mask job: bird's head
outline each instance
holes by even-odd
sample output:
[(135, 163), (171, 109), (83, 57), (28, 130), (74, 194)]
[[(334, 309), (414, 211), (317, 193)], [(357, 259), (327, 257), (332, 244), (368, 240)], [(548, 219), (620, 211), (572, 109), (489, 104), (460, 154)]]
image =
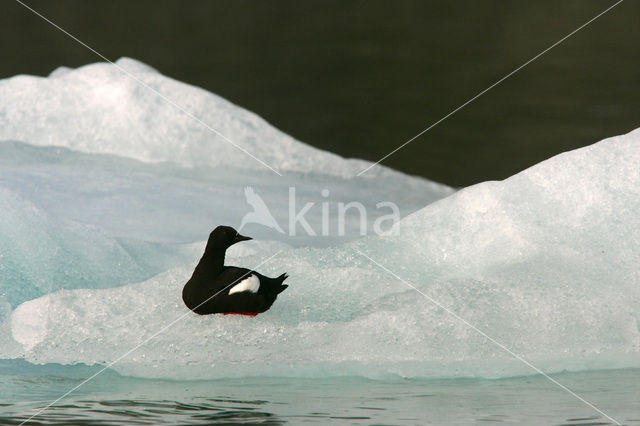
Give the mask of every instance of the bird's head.
[(234, 228), (227, 226), (217, 226), (210, 234), (207, 244), (206, 251), (219, 250), (225, 250), (234, 244), (242, 241), (251, 240), (251, 237), (240, 235)]

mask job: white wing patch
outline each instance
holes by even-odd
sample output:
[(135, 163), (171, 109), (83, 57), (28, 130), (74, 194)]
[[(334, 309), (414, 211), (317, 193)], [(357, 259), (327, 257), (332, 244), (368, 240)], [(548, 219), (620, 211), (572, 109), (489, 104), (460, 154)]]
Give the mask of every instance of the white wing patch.
[(241, 281), (229, 290), (229, 294), (248, 291), (252, 293), (256, 293), (260, 286), (260, 282), (258, 277), (254, 275), (250, 275), (250, 276)]

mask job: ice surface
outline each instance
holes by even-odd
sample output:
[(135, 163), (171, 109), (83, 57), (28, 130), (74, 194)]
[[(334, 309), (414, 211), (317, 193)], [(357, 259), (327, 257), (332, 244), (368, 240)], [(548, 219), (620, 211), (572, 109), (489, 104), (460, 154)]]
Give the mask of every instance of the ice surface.
[[(228, 148), (124, 78), (107, 64), (57, 72), (54, 78), (19, 77), (0, 83), (0, 89), (10, 94), (19, 87), (47, 94), (42, 103), (15, 97), (16, 110), (2, 100), (0, 119), (24, 120), (22, 127), (0, 126), (7, 140), (29, 142), (0, 142), (0, 201), (9, 207), (0, 212), (2, 246), (3, 287), (21, 304), (5, 302), (0, 309), (0, 357), (21, 356), (34, 363), (107, 364), (141, 343), (141, 347), (114, 364), (116, 371), (134, 376), (191, 379), (255, 375), (325, 376), (329, 375), (471, 376), (500, 377), (532, 373), (529, 368), (448, 312), (453, 312), (546, 372), (640, 366), (640, 274), (637, 268), (640, 240), (640, 130), (552, 158), (501, 182), (484, 182), (428, 204), (452, 190), (381, 168), (365, 179), (350, 179), (358, 164), (306, 147), (277, 132), (257, 117), (199, 89), (173, 81), (130, 59), (118, 63), (175, 97), (186, 100), (209, 121), (220, 123), (244, 144), (266, 154), (287, 177), (281, 178), (231, 151), (224, 151), (231, 166), (222, 165), (210, 147)], [(197, 316), (183, 307), (179, 292), (191, 272), (212, 221), (223, 220), (235, 225), (247, 210), (242, 191), (245, 185), (255, 186), (280, 222), (285, 218), (287, 187), (294, 182), (303, 200), (317, 200), (322, 188), (331, 188), (331, 202), (358, 198), (370, 208), (386, 197), (399, 203), (404, 216), (394, 236), (291, 238), (255, 226), (247, 229), (259, 239), (233, 248), (229, 262), (254, 268), (275, 252), (278, 256), (257, 268), (268, 276), (288, 272), (290, 285), (270, 311), (255, 318), (231, 316)], [(85, 289), (65, 289), (46, 277), (66, 272)], [(60, 127), (81, 111), (86, 111), (72, 135)], [(29, 273), (37, 290), (15, 290)], [(121, 251), (116, 243), (126, 238), (137, 246)], [(139, 273), (152, 278), (134, 284)], [(315, 227), (322, 221), (317, 211), (312, 220)], [(64, 91), (74, 93), (74, 107)], [(53, 127), (49, 137), (43, 129)]]
[(0, 204), (2, 208), (0, 215), (0, 291), (12, 305), (61, 288), (78, 288), (82, 287), (101, 288), (142, 280), (165, 269), (167, 265), (176, 265), (189, 260), (193, 255), (193, 250), (188, 246), (169, 247), (153, 243), (109, 236), (99, 229), (52, 216), (28, 200), (0, 186)]

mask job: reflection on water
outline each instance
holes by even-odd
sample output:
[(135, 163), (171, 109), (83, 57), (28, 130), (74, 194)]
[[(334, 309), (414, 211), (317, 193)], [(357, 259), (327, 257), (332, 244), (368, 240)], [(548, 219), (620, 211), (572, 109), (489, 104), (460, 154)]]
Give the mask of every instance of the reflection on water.
[[(106, 400), (102, 401), (86, 400), (80, 400), (70, 404), (54, 405), (33, 419), (29, 424), (65, 425), (72, 424), (104, 425), (114, 424), (213, 424), (234, 423), (268, 425), (275, 425), (284, 424), (283, 420), (279, 419), (272, 413), (258, 410), (262, 401), (244, 401), (217, 399), (199, 401), (197, 397), (192, 403), (173, 401), (129, 400)], [(19, 424), (28, 419), (28, 416), (0, 416), (0, 424)], [(34, 407), (34, 409), (40, 409), (45, 407)]]
[[(382, 420), (391, 421), (395, 424), (414, 424), (425, 423), (440, 424), (440, 420), (429, 415), (430, 406), (426, 405), (422, 413), (404, 413), (399, 417), (391, 419), (379, 413), (388, 409), (381, 407), (352, 407), (350, 411), (340, 415), (333, 415), (328, 412), (311, 412), (304, 414), (289, 414), (279, 415), (264, 410), (263, 405), (270, 403), (266, 401), (244, 401), (219, 398), (214, 399), (196, 398), (191, 402), (140, 400), (81, 400), (70, 403), (54, 405), (30, 421), (29, 424), (55, 425), (70, 425), (74, 424), (93, 425), (103, 425), (118, 424), (124, 425), (159, 424), (234, 424), (257, 425), (278, 425), (286, 423), (347, 424), (372, 424)], [(452, 417), (452, 422), (511, 423), (526, 420), (517, 415), (495, 414), (488, 414), (456, 419)], [(599, 416), (569, 418), (564, 422), (556, 424), (567, 426), (606, 425), (614, 424)], [(0, 416), (0, 424), (14, 425), (26, 421), (29, 417), (24, 415), (8, 416)], [(536, 417), (527, 420), (535, 422), (545, 418), (544, 407), (540, 407), (541, 411)], [(639, 420), (629, 420), (627, 424), (640, 423)], [(10, 409), (10, 404), (2, 404)], [(387, 401), (396, 401), (395, 397)], [(44, 408), (38, 406), (33, 409)]]
[[(476, 379), (404, 379), (375, 380), (351, 377), (314, 379), (292, 378), (249, 378), (191, 382), (145, 380), (123, 377), (108, 370), (32, 420), (29, 424), (63, 425), (76, 424), (106, 425), (111, 424), (240, 424), (271, 425), (287, 423), (298, 424), (428, 424), (511, 423), (573, 425), (589, 425), (612, 424), (609, 420), (547, 380), (538, 376), (496, 380)], [(0, 361), (0, 424), (20, 424), (98, 370), (81, 366), (34, 366), (22, 361)], [(637, 385), (640, 379), (640, 370), (615, 370), (555, 375), (556, 379), (623, 424), (640, 424), (640, 390)], [(14, 373), (6, 374), (8, 370), (2, 367), (12, 367)]]

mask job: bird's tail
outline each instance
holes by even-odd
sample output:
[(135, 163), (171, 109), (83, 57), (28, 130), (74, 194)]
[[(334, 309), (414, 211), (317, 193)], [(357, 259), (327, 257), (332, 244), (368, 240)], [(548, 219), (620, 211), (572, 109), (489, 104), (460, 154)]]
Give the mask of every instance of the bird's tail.
[(287, 273), (283, 273), (283, 274), (276, 278), (277, 283), (278, 281), (279, 287), (277, 290), (279, 294), (280, 293), (285, 290), (289, 286), (287, 285), (281, 284), (285, 281), (284, 280), (288, 278), (288, 274)]

